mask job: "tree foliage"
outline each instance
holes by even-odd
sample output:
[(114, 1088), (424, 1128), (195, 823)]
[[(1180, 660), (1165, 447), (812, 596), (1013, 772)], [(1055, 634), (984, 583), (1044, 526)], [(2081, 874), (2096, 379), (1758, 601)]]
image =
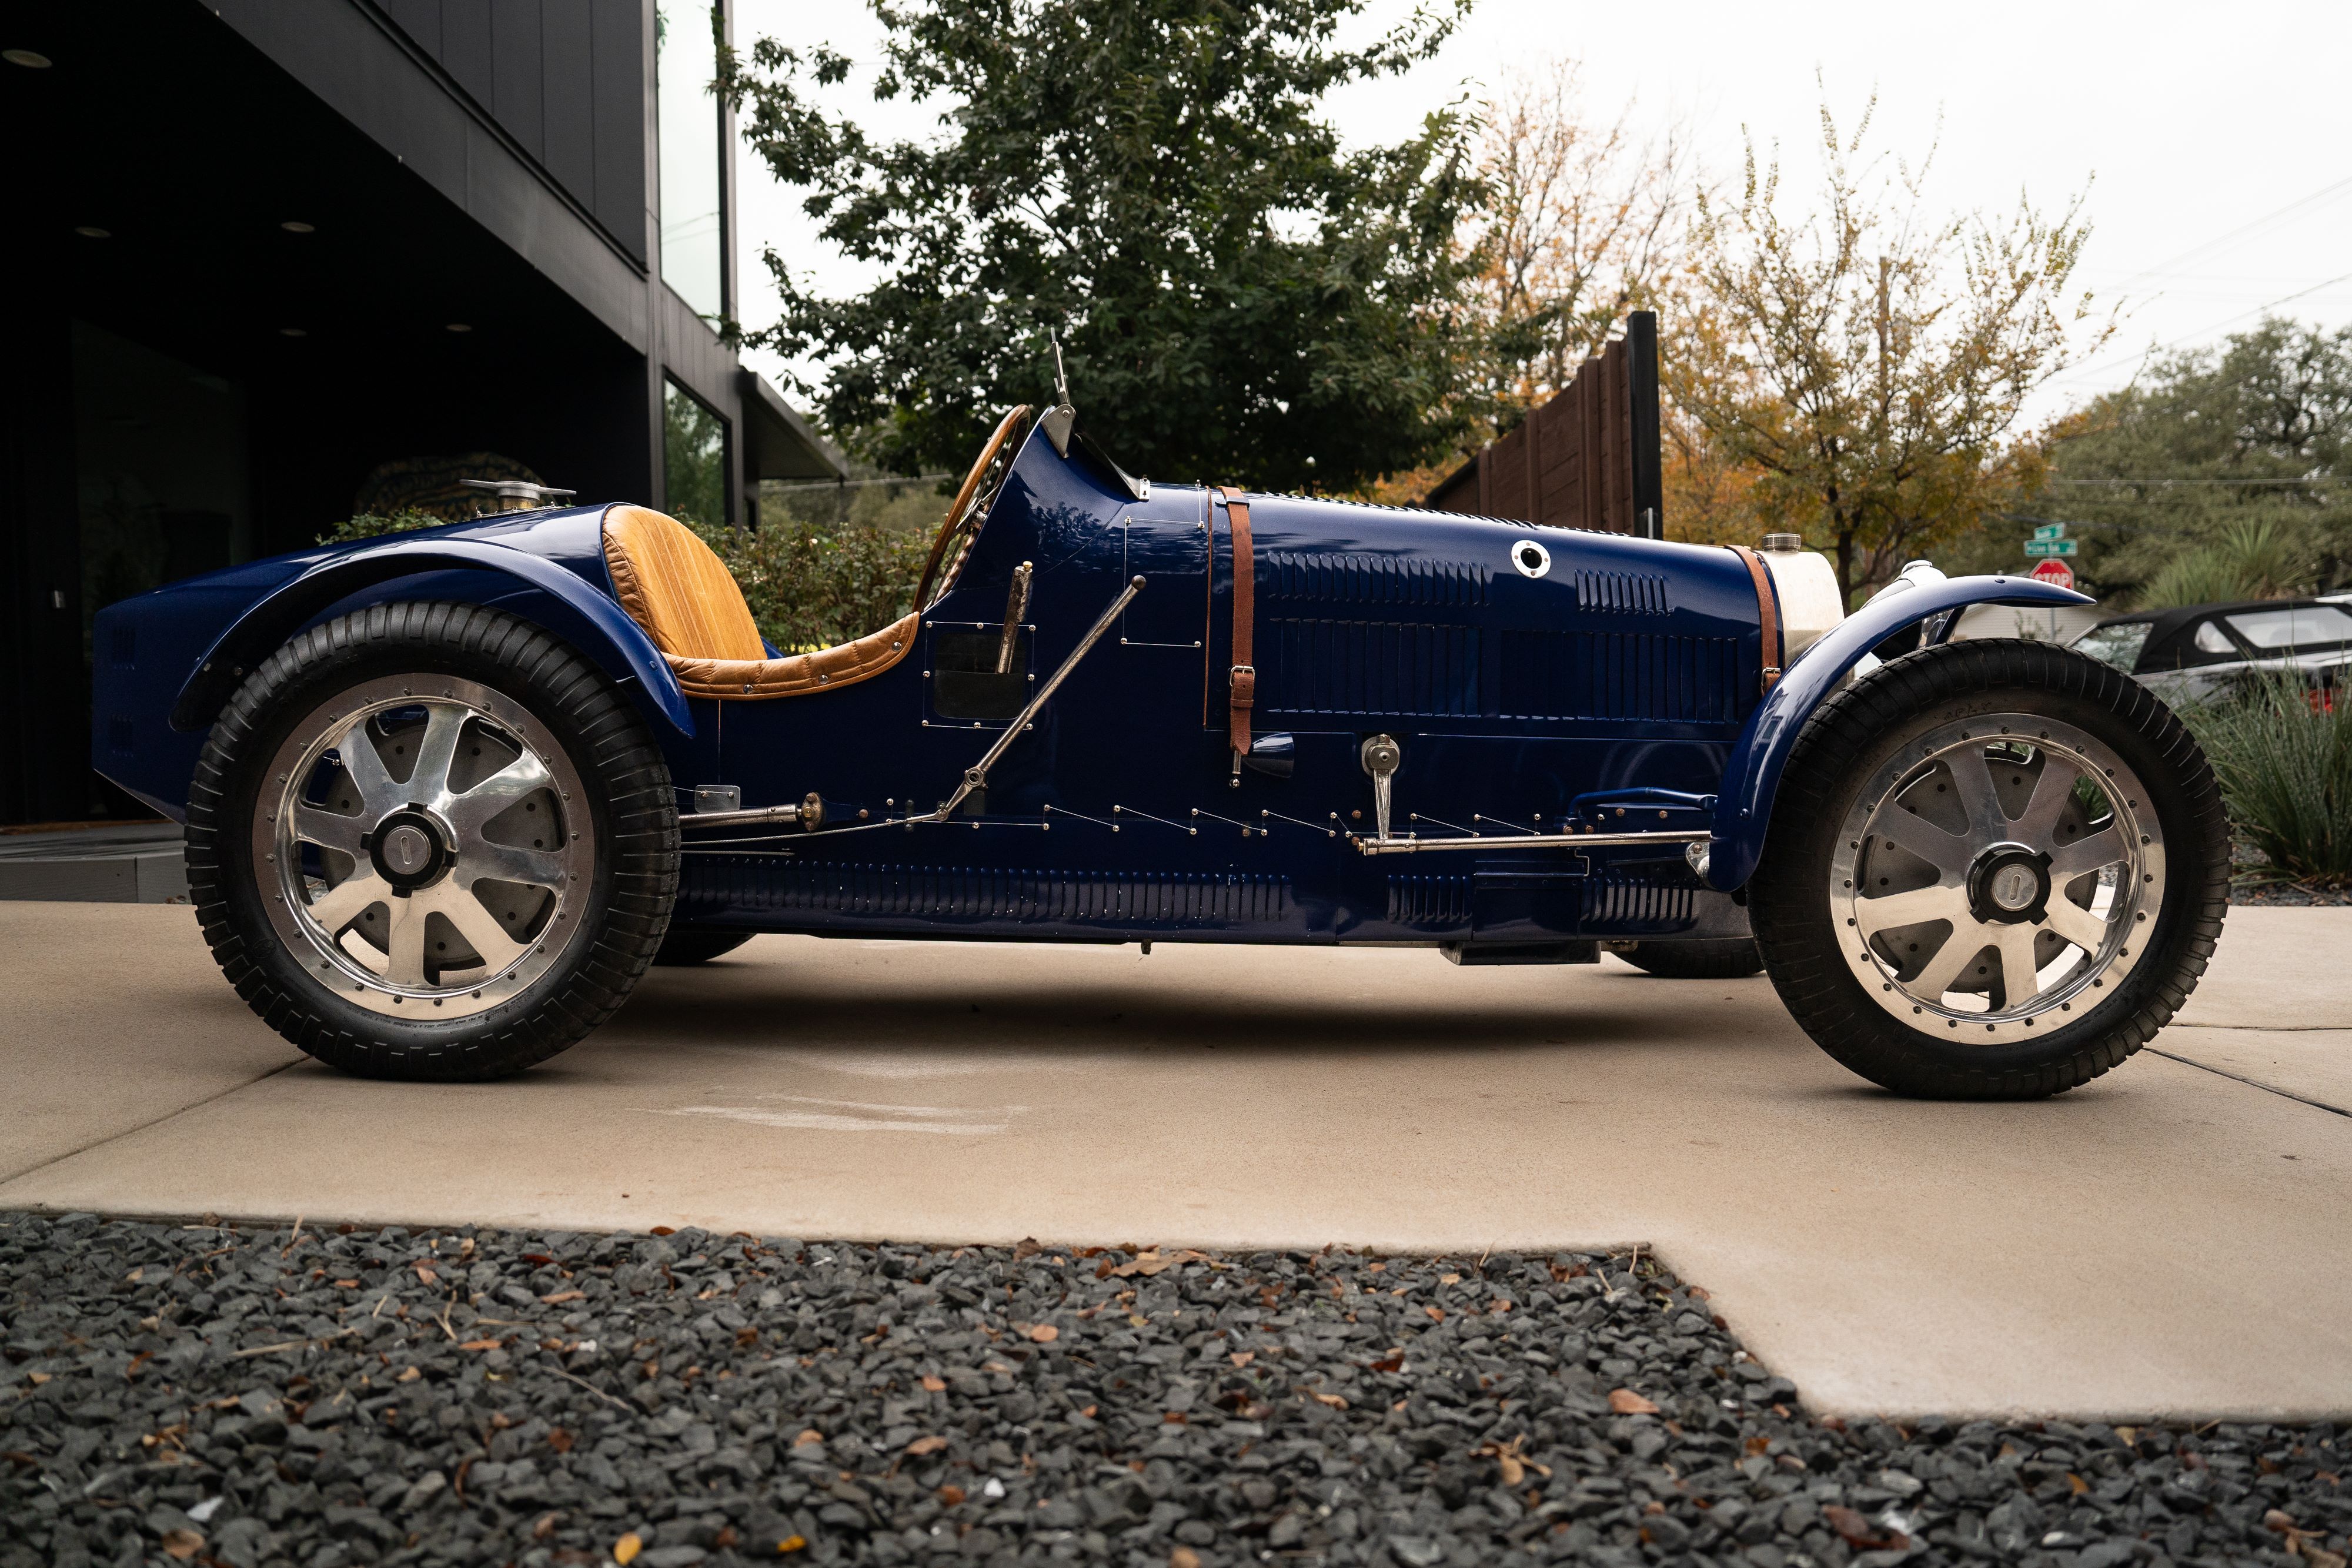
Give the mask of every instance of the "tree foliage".
[(2039, 506), (2084, 538), (2082, 570), (2104, 589), (2134, 596), (2143, 605), (2187, 604), (2315, 591), (2352, 580), (2352, 498), (2344, 481), (2347, 446), (2352, 444), (2352, 327), (2330, 332), (2273, 318), (2216, 347), (2164, 356), (2126, 390), (2102, 397), (2062, 424), (2053, 444), (2048, 489)]
[(1324, 95), (1347, 83), (1402, 71), (1437, 48), (1459, 12), (1419, 12), (1365, 47), (1342, 47), (1336, 35), (1366, 0), (873, 0), (889, 31), (874, 95), (939, 105), (940, 137), (885, 142), (817, 103), (813, 89), (845, 80), (850, 63), (821, 48), (806, 57), (770, 38), (721, 63), (749, 144), (781, 182), (803, 189), (824, 239), (881, 275), (864, 293), (831, 299), (805, 288), (771, 250), (783, 311), (763, 344), (823, 364), (814, 395), (824, 418), (865, 455), (898, 472), (964, 467), (1004, 402), (1052, 401), (1048, 328), (1064, 330), (1072, 388), (1087, 426), (1134, 471), (1339, 491), (1413, 465), (1457, 442), (1474, 414), (1484, 326), (1471, 297), (1485, 257), (1457, 236), (1484, 195), (1462, 113), (1432, 113), (1409, 141), (1363, 151), (1345, 151), (1319, 113)]
[(1848, 594), (1889, 580), (1904, 562), (2015, 506), (2038, 480), (2042, 449), (2018, 428), (2028, 394), (2105, 337), (2086, 295), (2067, 298), (2086, 233), (2078, 200), (2053, 219), (2025, 202), (2000, 221), (1930, 211), (1919, 170), (1863, 155), (1871, 116), (1844, 137), (1825, 106), (1821, 116), (1822, 177), (1814, 213), (1789, 217), (1777, 160), (1760, 167), (1751, 142), (1739, 201), (1727, 205), (1700, 194), (1688, 287), (1664, 354), (1678, 462), (1668, 521), (1687, 535), (1797, 531), (1828, 553)]

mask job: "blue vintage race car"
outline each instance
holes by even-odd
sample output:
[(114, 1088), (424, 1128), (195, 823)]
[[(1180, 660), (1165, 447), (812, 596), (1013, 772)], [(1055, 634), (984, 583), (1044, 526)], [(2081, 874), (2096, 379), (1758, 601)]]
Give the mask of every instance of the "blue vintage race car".
[(1765, 968), (1801, 1026), (1853, 1071), (1906, 1093), (2018, 1098), (2069, 1089), (2122, 1061), (2171, 1018), (2208, 962), (2226, 904), (2227, 832), (2211, 771), (2167, 707), (2119, 672), (2051, 644), (1946, 640), (1961, 606), (2083, 601), (2025, 578), (1944, 579), (1924, 565), (1845, 619), (1820, 559), (1131, 478), (1078, 432), (1067, 399), (1037, 421), (1009, 413), (955, 497), (910, 616), (838, 648), (784, 654), (763, 643), (726, 569), (680, 524), (629, 505), (546, 509), (256, 561), (114, 605), (97, 622), (96, 767), (186, 827), (189, 881), (206, 939), (240, 996), (305, 1051), (351, 1071), (406, 1078), (486, 1079), (539, 1062), (608, 1019), (650, 963), (707, 961), (757, 933), (1104, 943), (1176, 941), (1436, 946), (1462, 965), (1592, 962), (1604, 946), (1661, 977), (1725, 977)]

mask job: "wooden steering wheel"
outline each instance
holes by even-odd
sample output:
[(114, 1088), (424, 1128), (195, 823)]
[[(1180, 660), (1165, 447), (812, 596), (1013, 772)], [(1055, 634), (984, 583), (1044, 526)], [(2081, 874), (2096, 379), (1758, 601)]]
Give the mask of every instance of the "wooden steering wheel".
[[(918, 610), (928, 610), (932, 601), (931, 585), (947, 562), (941, 594), (952, 586), (972, 531), (992, 503), (1003, 477), (998, 473), (993, 483), (987, 482), (1002, 458), (1010, 461), (1012, 434), (1030, 412), (1029, 405), (1016, 405), (1004, 415), (961, 486), (932, 546), (914, 600)], [(963, 541), (950, 559), (950, 546), (960, 539)]]

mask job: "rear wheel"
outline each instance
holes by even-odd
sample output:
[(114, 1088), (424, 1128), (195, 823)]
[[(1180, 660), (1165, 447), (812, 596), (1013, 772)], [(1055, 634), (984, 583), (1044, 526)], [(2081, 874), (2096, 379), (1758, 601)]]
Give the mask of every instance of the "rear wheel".
[(191, 792), (188, 860), (193, 897), (214, 955), (244, 999), (279, 1032), (323, 1062), (369, 1075), (425, 1080), (484, 1079), (520, 1071), (571, 1045), (617, 1009), (661, 944), (677, 880), (678, 831), (668, 772), (640, 720), (604, 676), (545, 632), (512, 615), (457, 604), (396, 603), (359, 612), (300, 634), (249, 677), (212, 730)]
[(2068, 1090), (2116, 1066), (2167, 1024), (2202, 976), (2227, 908), (2228, 838), (2218, 787), (2202, 754), (2169, 710), (2142, 686), (2099, 663), (2050, 644), (1990, 641), (1931, 647), (1893, 661), (1824, 703), (1802, 732), (1780, 789), (1763, 861), (1750, 886), (1750, 914), (1773, 985), (1808, 1033), (1843, 1064), (1890, 1090), (1927, 1096), (2019, 1100)]
[(1752, 976), (1764, 967), (1763, 959), (1752, 936), (1674, 940), (1643, 939), (1620, 956), (1628, 963), (1659, 977), (1722, 979)]

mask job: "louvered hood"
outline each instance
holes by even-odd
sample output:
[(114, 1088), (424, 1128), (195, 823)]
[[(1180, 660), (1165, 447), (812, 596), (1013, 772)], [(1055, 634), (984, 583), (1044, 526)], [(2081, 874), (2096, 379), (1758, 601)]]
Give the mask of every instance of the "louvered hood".
[(1727, 727), (1740, 724), (1757, 699), (1760, 664), (1756, 600), (1747, 570), (1728, 549), (1419, 511), (1297, 498), (1253, 501), (1257, 565), (1258, 710), (1262, 725), (1338, 726), (1420, 718), (1575, 724), (1612, 720)]

